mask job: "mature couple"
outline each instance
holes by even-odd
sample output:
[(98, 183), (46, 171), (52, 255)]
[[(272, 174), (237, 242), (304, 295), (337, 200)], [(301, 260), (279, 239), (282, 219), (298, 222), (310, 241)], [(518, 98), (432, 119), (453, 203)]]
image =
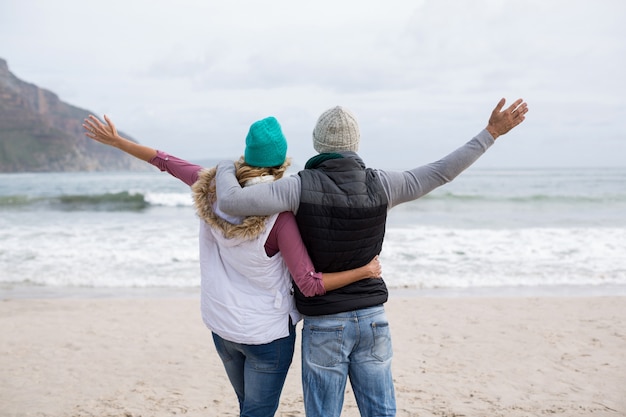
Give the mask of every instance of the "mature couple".
[(382, 248), (387, 211), (398, 204), (416, 199), (451, 180), (478, 159), (498, 138), (522, 122), (528, 109), (520, 98), (505, 110), (503, 98), (492, 112), (487, 127), (467, 143), (439, 161), (407, 171), (386, 171), (367, 168), (357, 154), (360, 138), (358, 123), (351, 112), (341, 107), (330, 108), (320, 116), (313, 131), (313, 146), (319, 154), (310, 159), (297, 175), (281, 178), (289, 163), (286, 154), (287, 145), (278, 121), (273, 116), (256, 122), (249, 128), (244, 155), (237, 163), (223, 162), (216, 168), (206, 169), (120, 137), (111, 121), (105, 116), (106, 125), (91, 115), (84, 125), (88, 137), (126, 152), (170, 173), (192, 187), (195, 206), (200, 219), (201, 302), (203, 321), (212, 332), (216, 348), (239, 400), (241, 416), (273, 416), (279, 404), (279, 398), (294, 351), (295, 325), (303, 315), (302, 344), (302, 379), (306, 416), (340, 416), (346, 383), (349, 376), (361, 416), (395, 416), (395, 398), (391, 369), (392, 348), (390, 332), (383, 305), (388, 295), (377, 257)]

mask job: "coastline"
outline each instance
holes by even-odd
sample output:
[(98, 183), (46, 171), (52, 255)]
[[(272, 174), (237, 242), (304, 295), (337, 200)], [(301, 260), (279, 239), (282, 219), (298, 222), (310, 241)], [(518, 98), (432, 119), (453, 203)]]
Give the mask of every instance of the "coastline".
[[(409, 290), (393, 290), (386, 308), (393, 335), (394, 355), (393, 366), (399, 417), (426, 417), (493, 416), (522, 417), (548, 414), (558, 416), (626, 416), (626, 401), (623, 389), (626, 384), (626, 297), (611, 295), (475, 296), (413, 296)], [(196, 291), (176, 295), (138, 291), (123, 295), (104, 292), (87, 298), (81, 291), (60, 297), (7, 297), (6, 288), (0, 301), (0, 369), (0, 403), (5, 417), (169, 416), (176, 414), (219, 416), (238, 416), (235, 398), (207, 330), (201, 321)], [(276, 416), (304, 416), (299, 372), (300, 323), (295, 355)], [(359, 416), (358, 411), (348, 384), (342, 416)]]
[[(616, 284), (588, 285), (510, 286), (490, 287), (455, 288), (388, 287), (390, 299), (395, 297), (408, 298), (412, 297), (443, 298), (487, 297), (491, 298), (546, 297), (587, 297), (610, 296), (626, 296), (626, 285)], [(199, 287), (106, 287), (99, 288), (74, 286), (69, 287), (14, 284), (0, 283), (0, 300), (15, 299), (35, 299), (114, 298), (128, 299), (143, 298), (192, 298), (199, 297)]]

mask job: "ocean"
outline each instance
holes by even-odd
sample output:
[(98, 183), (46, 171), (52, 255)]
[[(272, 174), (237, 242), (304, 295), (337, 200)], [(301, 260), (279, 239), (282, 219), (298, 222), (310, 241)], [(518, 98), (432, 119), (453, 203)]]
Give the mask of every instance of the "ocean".
[[(576, 294), (626, 294), (626, 168), (579, 169), (487, 169), (470, 168), (454, 180), (420, 199), (396, 207), (390, 210), (381, 258), (384, 279), (391, 290), (415, 291), (421, 294), (535, 294), (539, 293)], [(0, 174), (0, 297), (57, 296), (91, 293), (102, 295), (170, 295), (195, 293), (199, 287), (198, 219), (194, 212), (189, 188), (177, 179), (156, 171), (139, 173), (44, 173)]]

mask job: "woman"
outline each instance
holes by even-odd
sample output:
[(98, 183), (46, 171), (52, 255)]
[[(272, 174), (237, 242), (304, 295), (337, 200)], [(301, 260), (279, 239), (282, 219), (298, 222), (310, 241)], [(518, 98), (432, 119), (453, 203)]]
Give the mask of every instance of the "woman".
[[(215, 168), (205, 170), (199, 166), (121, 137), (112, 122), (105, 116), (106, 125), (91, 114), (83, 125), (89, 138), (124, 151), (169, 173), (192, 187), (194, 202), (200, 221), (201, 310), (204, 323), (212, 332), (215, 346), (238, 398), (241, 416), (273, 416), (278, 407), (280, 394), (294, 353), (295, 325), (300, 319), (294, 303), (291, 278), (306, 296), (318, 295), (362, 279), (382, 276), (377, 257), (367, 265), (350, 271), (325, 274), (316, 272), (301, 240), (293, 214), (286, 212), (270, 216), (231, 217), (224, 214), (217, 209), (214, 179)], [(273, 116), (252, 123), (246, 138), (245, 154), (237, 163), (237, 178), (242, 186), (248, 186), (281, 178), (289, 164), (286, 154), (287, 144), (278, 121)]]

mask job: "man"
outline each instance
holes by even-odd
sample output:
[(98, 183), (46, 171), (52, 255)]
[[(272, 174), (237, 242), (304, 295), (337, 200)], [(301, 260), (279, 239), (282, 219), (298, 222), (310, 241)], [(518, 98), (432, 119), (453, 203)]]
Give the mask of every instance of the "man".
[[(338, 106), (324, 112), (319, 118), (313, 132), (313, 146), (320, 153), (308, 161), (304, 170), (293, 176), (270, 183), (242, 189), (235, 178), (232, 162), (219, 163), (216, 180), (219, 209), (233, 215), (266, 215), (289, 210), (294, 212), (304, 243), (317, 270), (338, 271), (361, 266), (381, 251), (384, 236), (387, 211), (396, 205), (416, 199), (453, 179), (473, 163), (501, 136), (523, 121), (528, 110), (527, 105), (521, 98), (503, 111), (505, 100), (501, 99), (492, 112), (487, 127), (471, 140), (441, 160), (407, 171), (386, 171), (367, 168), (357, 154), (360, 138), (356, 117), (349, 110)], [(389, 295), (383, 280), (366, 279), (320, 296), (306, 298), (296, 291), (296, 306), (304, 316), (302, 335), (302, 378), (306, 416), (311, 417), (326, 417), (339, 416), (342, 408), (346, 381), (349, 376), (361, 416), (395, 416), (395, 396), (391, 371), (392, 350), (390, 332), (383, 305)]]

